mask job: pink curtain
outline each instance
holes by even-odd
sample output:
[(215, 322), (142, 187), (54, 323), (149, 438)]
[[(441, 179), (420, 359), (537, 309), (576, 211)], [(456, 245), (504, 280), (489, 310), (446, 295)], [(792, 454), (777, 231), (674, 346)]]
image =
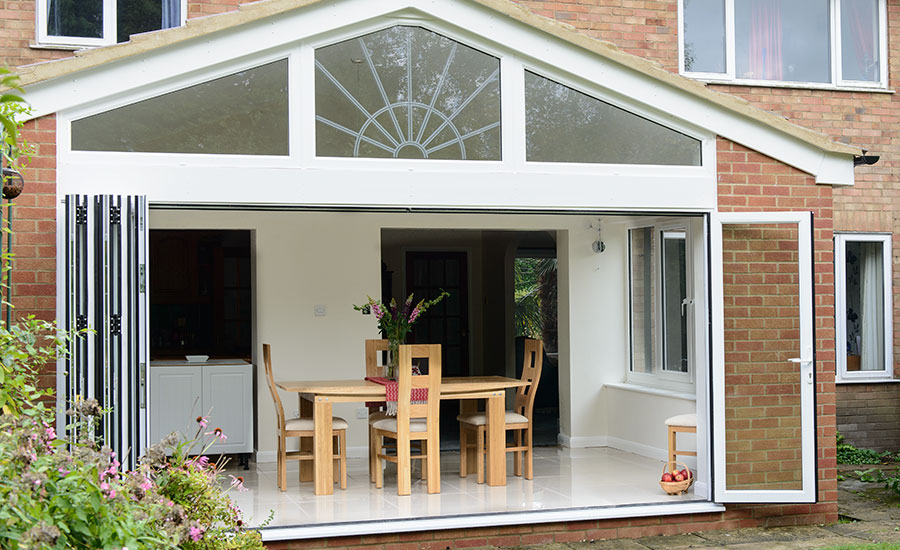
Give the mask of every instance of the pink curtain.
[(767, 80), (782, 80), (782, 19), (781, 0), (756, 0), (752, 2), (751, 14), (749, 48), (749, 68), (753, 78)]

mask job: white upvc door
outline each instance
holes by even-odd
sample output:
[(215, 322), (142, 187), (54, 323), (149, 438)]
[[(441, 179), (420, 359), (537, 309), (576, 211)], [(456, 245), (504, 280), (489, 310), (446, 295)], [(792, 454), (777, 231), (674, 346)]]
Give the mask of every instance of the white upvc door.
[(764, 213), (716, 213), (711, 216), (712, 379), (713, 479), (715, 501), (726, 503), (810, 503), (816, 500), (815, 384), (812, 212), (768, 212)]

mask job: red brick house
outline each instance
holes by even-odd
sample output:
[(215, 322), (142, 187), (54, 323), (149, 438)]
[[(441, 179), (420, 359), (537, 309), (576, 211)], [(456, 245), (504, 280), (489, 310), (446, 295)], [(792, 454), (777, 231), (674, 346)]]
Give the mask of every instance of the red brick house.
[[(882, 424), (894, 405), (891, 268), (893, 112), (888, 63), (896, 4), (874, 0), (859, 15), (838, 0), (816, 2), (817, 15), (801, 22), (789, 8), (754, 15), (754, 29), (736, 2), (510, 2), (499, 0), (317, 1), (269, 0), (238, 6), (212, 2), (161, 2), (160, 11), (129, 23), (110, 1), (91, 17), (55, 1), (4, 3), (3, 60), (19, 72), (34, 111), (24, 134), (38, 149), (15, 207), (13, 297), (18, 312), (34, 312), (99, 331), (50, 377), (62, 397), (92, 391), (122, 411), (109, 431), (120, 449), (147, 445), (166, 411), (180, 419), (217, 381), (191, 370), (166, 387), (147, 361), (188, 352), (259, 361), (261, 343), (272, 343), (285, 379), (359, 378), (362, 371), (362, 339), (376, 337), (373, 322), (348, 307), (366, 295), (401, 295), (433, 285), (456, 285), (457, 313), (444, 310), (438, 341), (458, 353), (444, 362), (457, 375), (516, 374), (510, 301), (512, 260), (527, 256), (554, 257), (558, 266), (557, 414), (551, 435), (561, 446), (544, 451), (534, 481), (510, 477), (506, 488), (478, 486), (446, 465), (442, 495), (389, 498), (352, 473), (348, 492), (315, 497), (307, 484), (291, 486), (286, 496), (272, 490), (273, 409), (259, 371), (222, 391), (240, 405), (217, 407), (238, 437), (228, 452), (255, 452), (257, 470), (253, 494), (238, 502), (257, 515), (273, 508), (277, 520), (263, 531), (267, 540), (319, 545), (509, 546), (743, 526), (834, 522), (837, 518), (835, 426), (863, 445), (894, 446)], [(665, 456), (665, 418), (697, 413), (697, 482), (689, 495), (673, 499), (658, 491), (655, 471)], [(346, 404), (341, 415), (351, 420), (351, 455), (364, 456), (365, 422)], [(831, 34), (812, 31), (811, 23), (826, 22)], [(865, 166), (866, 154), (882, 155), (878, 164)], [(148, 31), (123, 43), (123, 32)]]

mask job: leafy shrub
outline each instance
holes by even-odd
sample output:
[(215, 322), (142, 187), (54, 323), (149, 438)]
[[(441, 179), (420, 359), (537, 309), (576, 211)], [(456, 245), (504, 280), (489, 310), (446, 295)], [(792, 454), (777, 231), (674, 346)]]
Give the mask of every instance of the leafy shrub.
[(892, 461), (896, 458), (895, 454), (888, 452), (879, 452), (869, 449), (861, 449), (849, 444), (839, 443), (837, 446), (837, 462), (840, 464), (859, 465), (876, 464), (881, 464)]
[[(0, 322), (0, 360), (2, 364), (4, 411), (0, 420), (0, 547), (11, 550), (62, 549), (110, 549), (261, 550), (263, 546), (258, 532), (244, 530), (240, 513), (220, 485), (223, 462), (210, 463), (204, 456), (190, 457), (202, 433), (199, 428), (195, 440), (180, 443), (174, 435), (148, 450), (136, 471), (122, 472), (115, 453), (92, 437), (97, 420), (105, 413), (95, 400), (78, 400), (70, 410), (79, 439), (71, 442), (57, 436), (53, 427), (53, 409), (45, 406), (41, 400), (53, 392), (38, 389), (37, 375), (41, 368), (58, 356), (61, 340), (51, 324), (31, 319), (7, 330)], [(225, 438), (220, 429), (205, 433), (207, 444), (199, 450), (202, 455), (217, 438)], [(242, 483), (235, 477), (231, 488), (242, 490)], [(174, 449), (172, 459), (165, 455), (168, 448)], [(205, 417), (197, 420), (204, 427)]]

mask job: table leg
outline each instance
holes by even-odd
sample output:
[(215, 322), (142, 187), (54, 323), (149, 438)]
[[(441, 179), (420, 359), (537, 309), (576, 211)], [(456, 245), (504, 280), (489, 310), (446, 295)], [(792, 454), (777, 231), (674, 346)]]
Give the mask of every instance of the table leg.
[[(313, 461), (305, 460), (300, 460), (300, 482), (310, 482), (314, 480), (314, 466)], [(300, 418), (313, 418), (313, 403), (310, 399), (306, 399), (301, 394), (299, 397), (299, 404)], [(313, 441), (307, 437), (305, 438), (300, 438), (300, 450), (306, 452), (311, 452), (313, 448)]]
[[(476, 448), (474, 446), (475, 441), (468, 441), (468, 443), (473, 445), (472, 449), (466, 449), (466, 469), (467, 475), (476, 472), (477, 456)], [(473, 414), (478, 412), (478, 405), (479, 401), (474, 399), (462, 399), (460, 402), (460, 411), (461, 415)]]
[(493, 392), (491, 397), (487, 399), (486, 412), (487, 422), (486, 481), (489, 486), (506, 486), (505, 415), (505, 392)]
[(315, 495), (326, 495), (333, 494), (333, 469), (332, 404), (326, 397), (316, 396), (314, 406), (314, 435), (313, 439), (314, 451), (315, 483)]

